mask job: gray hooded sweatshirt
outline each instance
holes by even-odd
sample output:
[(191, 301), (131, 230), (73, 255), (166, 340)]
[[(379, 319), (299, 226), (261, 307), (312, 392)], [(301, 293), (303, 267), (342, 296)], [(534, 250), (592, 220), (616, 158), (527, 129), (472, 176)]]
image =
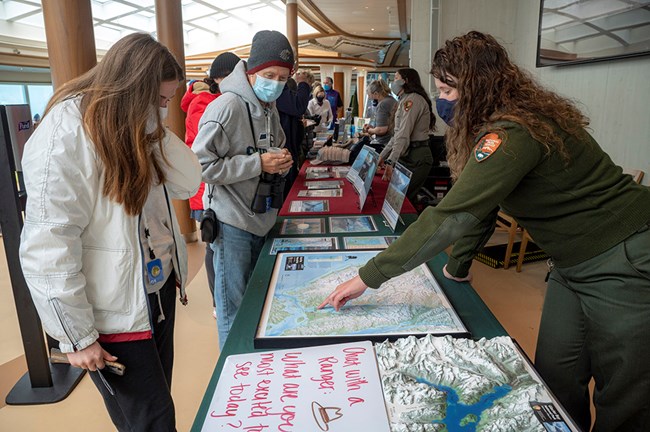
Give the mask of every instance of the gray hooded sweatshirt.
[[(279, 115), (274, 103), (263, 105), (256, 96), (247, 78), (245, 61), (240, 61), (232, 73), (221, 82), (219, 86), (223, 94), (208, 105), (199, 122), (199, 130), (192, 147), (198, 158), (202, 168), (202, 178), (206, 185), (203, 198), (204, 208), (212, 208), (220, 221), (258, 236), (265, 236), (274, 225), (277, 217), (277, 209), (270, 209), (264, 214), (255, 214), (251, 208), (262, 170), (260, 154), (256, 150), (265, 151), (265, 146), (283, 147), (285, 143), (285, 136), (280, 126)], [(268, 146), (263, 140), (268, 130), (270, 137)], [(211, 203), (208, 198), (209, 192), (214, 188)]]

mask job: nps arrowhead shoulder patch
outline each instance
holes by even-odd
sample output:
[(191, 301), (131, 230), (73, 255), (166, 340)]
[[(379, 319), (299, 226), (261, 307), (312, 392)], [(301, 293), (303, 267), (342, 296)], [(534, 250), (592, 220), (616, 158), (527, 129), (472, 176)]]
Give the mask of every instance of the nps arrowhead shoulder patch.
[(482, 162), (488, 158), (498, 149), (502, 142), (502, 141), (498, 134), (494, 133), (488, 133), (482, 137), (476, 146), (474, 150), (474, 154), (475, 158), (478, 162)]
[(408, 100), (404, 102), (404, 110), (408, 112), (411, 108), (413, 104), (413, 102), (412, 100)]

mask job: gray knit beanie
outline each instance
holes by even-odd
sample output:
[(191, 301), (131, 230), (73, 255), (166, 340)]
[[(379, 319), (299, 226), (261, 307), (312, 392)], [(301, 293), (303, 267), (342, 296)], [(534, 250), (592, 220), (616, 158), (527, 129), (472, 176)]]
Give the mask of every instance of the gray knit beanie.
[(247, 73), (251, 74), (271, 66), (279, 66), (289, 68), (292, 72), (294, 64), (294, 56), (292, 48), (288, 40), (282, 33), (275, 31), (264, 30), (254, 34), (249, 57), (247, 63)]
[(209, 73), (209, 77), (213, 79), (224, 78), (230, 74), (234, 69), (236, 65), (241, 59), (235, 54), (230, 52), (224, 52), (216, 57), (213, 62), (210, 68)]

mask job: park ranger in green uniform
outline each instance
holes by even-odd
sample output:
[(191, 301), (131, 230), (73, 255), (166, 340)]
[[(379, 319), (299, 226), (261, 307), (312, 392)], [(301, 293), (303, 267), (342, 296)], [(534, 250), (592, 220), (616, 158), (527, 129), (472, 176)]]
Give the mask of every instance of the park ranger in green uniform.
[(435, 104), (442, 119), (451, 126), (447, 132), (448, 158), (456, 184), (438, 206), (427, 208), (396, 242), (361, 268), (358, 276), (340, 285), (319, 307), (329, 304), (337, 309), (366, 291), (429, 260), (456, 241), (453, 254), (444, 270), (445, 276), (457, 280), (466, 279), (471, 257), (492, 233), (499, 206), (512, 215), (553, 259), (536, 350), (536, 368), (576, 422), (586, 431), (591, 428), (588, 382), (595, 379), (594, 404), (597, 412), (593, 431), (649, 431), (650, 423), (650, 189), (637, 184), (617, 166), (586, 131), (588, 120), (571, 102), (543, 88), (511, 62), (504, 48), (492, 37), (475, 31), (447, 42), (434, 56), (432, 72), (441, 95)]
[(383, 180), (389, 180), (392, 174), (394, 162), (398, 161), (412, 172), (412, 175), (407, 192), (407, 198), (412, 201), (425, 182), (433, 163), (433, 158), (428, 144), (429, 134), (435, 127), (435, 118), (432, 113), (432, 104), (422, 85), (418, 72), (410, 68), (402, 68), (395, 73), (395, 80), (391, 85), (391, 89), (399, 98), (399, 104), (395, 116), (395, 128), (393, 136), (380, 155), (380, 161), (379, 165), (385, 169)]

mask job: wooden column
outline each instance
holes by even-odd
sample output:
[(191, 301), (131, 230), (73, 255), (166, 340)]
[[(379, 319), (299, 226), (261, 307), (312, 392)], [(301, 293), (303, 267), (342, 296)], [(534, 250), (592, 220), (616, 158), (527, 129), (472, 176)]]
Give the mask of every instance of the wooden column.
[(287, 33), (287, 37), (291, 45), (293, 50), (296, 63), (296, 67), (297, 69), (299, 64), (298, 45), (298, 15), (297, 13), (298, 9), (297, 0), (286, 0), (286, 17)]
[(97, 62), (90, 0), (42, 0), (42, 4), (49, 60), (53, 87), (56, 89), (68, 81), (81, 75), (95, 66)]
[(343, 108), (337, 110), (337, 115), (339, 118), (343, 117), (346, 108), (347, 108), (346, 104), (344, 78), (344, 72), (334, 72), (333, 77), (334, 82), (333, 85), (334, 89), (338, 91), (340, 95), (343, 104)]
[(359, 111), (359, 117), (364, 117), (365, 112), (364, 107), (366, 98), (365, 91), (365, 73), (361, 72), (357, 74), (357, 92)]
[[(156, 24), (158, 41), (167, 47), (185, 71), (184, 38), (183, 34), (182, 11), (181, 0), (155, 0)], [(185, 92), (185, 85), (180, 84), (174, 97), (168, 104), (168, 116), (166, 122), (171, 131), (183, 140), (185, 136), (185, 115), (180, 106), (180, 102)], [(196, 224), (190, 217), (190, 209), (188, 200), (174, 200), (173, 203), (181, 232), (185, 237), (186, 241), (192, 242), (197, 240), (196, 229)]]

